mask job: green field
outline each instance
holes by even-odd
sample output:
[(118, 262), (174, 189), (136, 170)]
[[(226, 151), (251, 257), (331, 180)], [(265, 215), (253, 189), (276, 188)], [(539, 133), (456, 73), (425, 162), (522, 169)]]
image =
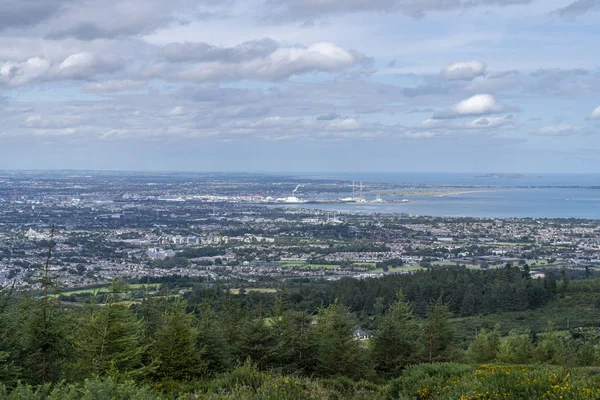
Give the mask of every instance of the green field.
[[(455, 263), (447, 261), (436, 261), (438, 262), (433, 262), (432, 265), (437, 266), (441, 266), (454, 267), (458, 264), (456, 263)], [(460, 266), (465, 265), (467, 269), (477, 270), (480, 269), (480, 265), (476, 264), (469, 264), (459, 263)]]
[(529, 246), (536, 245), (533, 243), (525, 243), (507, 242), (493, 242), (492, 245), (504, 246), (508, 247), (523, 246)]
[(373, 268), (377, 265), (376, 264), (375, 262), (355, 262), (351, 265), (355, 266), (368, 267)]
[(284, 261), (277, 261), (277, 263), (286, 266), (298, 266), (305, 265), (305, 261), (286, 260)]
[(285, 267), (294, 267), (309, 268), (313, 268), (318, 269), (316, 268), (325, 269), (332, 269), (340, 267), (338, 266), (340, 265), (318, 264), (307, 264), (306, 262), (302, 261), (283, 261), (279, 262), (281, 264)]
[[(398, 272), (406, 272), (422, 270), (425, 269), (419, 265), (408, 265), (410, 266), (392, 267), (389, 268), (389, 272), (395, 273)], [(378, 273), (382, 273), (384, 272), (382, 268), (377, 268), (370, 272)]]
[[(56, 294), (53, 296), (65, 295), (67, 296), (75, 294), (75, 295), (89, 293), (91, 294), (106, 293), (110, 292), (110, 286), (103, 286), (105, 287), (75, 289), (63, 291)], [(157, 288), (161, 285), (157, 283), (153, 284), (128, 284), (129, 289), (140, 289), (145, 287), (148, 288)]]
[[(272, 288), (244, 288), (245, 291), (248, 292), (268, 293), (276, 293), (277, 291), (276, 289)], [(240, 293), (240, 288), (233, 288), (235, 289), (230, 289), (231, 293), (236, 295)]]
[[(318, 269), (332, 269), (339, 268), (341, 264), (309, 264), (304, 261), (291, 261), (288, 260), (284, 261), (279, 261), (278, 263), (286, 267), (296, 267)], [(352, 266), (366, 267), (373, 268), (375, 267), (376, 263), (372, 262), (353, 262)]]
[(302, 265), (302, 267), (314, 269), (334, 269), (339, 268), (339, 265), (319, 264), (304, 264), (306, 265)]

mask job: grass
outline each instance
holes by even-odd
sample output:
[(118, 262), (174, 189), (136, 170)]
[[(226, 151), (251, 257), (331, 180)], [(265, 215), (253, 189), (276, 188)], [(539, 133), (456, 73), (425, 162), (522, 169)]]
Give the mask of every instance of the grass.
[(98, 288), (76, 289), (61, 292), (54, 295), (55, 296), (63, 295), (67, 296), (72, 295), (84, 294), (88, 293), (92, 294), (99, 293), (106, 293), (110, 291), (110, 287), (100, 287)]
[(355, 266), (368, 267), (373, 268), (377, 265), (376, 264), (375, 262), (355, 262), (351, 265)]
[[(394, 267), (390, 267), (388, 271), (392, 273), (404, 272), (408, 272), (421, 270), (425, 269), (419, 265), (410, 265), (408, 266)], [(382, 268), (377, 268), (370, 272), (378, 273), (382, 273), (384, 272)]]
[(528, 265), (531, 267), (547, 267), (564, 266), (566, 262), (562, 261), (557, 261), (551, 264), (548, 260), (544, 259), (539, 259), (541, 260), (526, 260)]
[(340, 267), (340, 265), (320, 264), (303, 264), (305, 265), (301, 265), (301, 267), (315, 269), (335, 269)]
[[(326, 269), (328, 270), (338, 268), (340, 267), (340, 264), (309, 264), (304, 261), (295, 261), (285, 260), (287, 261), (282, 261), (276, 262), (286, 267), (296, 267), (316, 269)], [(363, 267), (374, 268), (377, 264), (374, 262), (354, 262), (350, 265), (358, 267)]]
[(337, 264), (332, 265), (328, 264), (307, 264), (306, 262), (302, 261), (281, 261), (283, 262), (279, 262), (285, 267), (294, 267), (322, 269), (332, 269), (337, 268), (340, 266)]
[(152, 283), (148, 284), (128, 284), (128, 287), (131, 289), (135, 289), (148, 288), (153, 287), (151, 288), (156, 288), (160, 287), (161, 284), (159, 283)]
[[(276, 293), (277, 291), (276, 289), (272, 288), (244, 288), (245, 291), (248, 292), (268, 293)], [(240, 293), (240, 288), (233, 288), (235, 289), (230, 289), (231, 293), (236, 295)]]
[[(60, 292), (52, 296), (56, 297), (60, 295), (64, 295), (67, 296), (75, 294), (75, 295), (88, 293), (93, 294), (98, 293), (106, 293), (110, 292), (110, 286), (105, 286), (103, 287), (89, 288), (73, 289)], [(150, 288), (157, 288), (161, 285), (158, 283), (154, 283), (152, 284), (129, 284), (128, 286), (130, 290), (135, 289), (140, 289), (145, 287)]]
[(295, 261), (297, 260), (286, 260), (284, 261), (277, 261), (276, 263), (286, 266), (299, 266), (307, 264), (302, 260)]
[[(454, 262), (442, 261), (436, 261), (438, 262), (433, 262), (432, 265), (437, 266), (441, 266), (454, 267), (458, 264)], [(457, 263), (461, 266), (465, 265), (467, 269), (478, 270), (480, 269), (480, 265), (476, 264), (471, 264)]]
[(507, 242), (493, 242), (492, 245), (503, 246), (509, 247), (526, 246), (534, 246), (537, 244), (533, 243), (527, 243)]

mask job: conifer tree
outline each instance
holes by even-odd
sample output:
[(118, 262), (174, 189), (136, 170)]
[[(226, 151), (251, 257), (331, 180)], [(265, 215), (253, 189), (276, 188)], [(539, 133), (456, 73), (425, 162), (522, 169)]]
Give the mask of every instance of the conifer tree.
[(187, 380), (200, 376), (205, 372), (205, 364), (201, 357), (201, 353), (197, 347), (197, 331), (193, 326), (193, 316), (185, 312), (185, 302), (178, 300), (164, 313), (162, 328), (157, 332), (156, 340), (152, 345), (150, 351), (157, 361), (155, 373), (160, 379)]
[(270, 357), (274, 341), (272, 329), (266, 324), (264, 318), (257, 316), (243, 321), (241, 339), (239, 343), (239, 351), (243, 356), (248, 358), (260, 369), (265, 369), (270, 365), (271, 361)]
[(535, 349), (534, 356), (536, 360), (541, 363), (560, 364), (564, 361), (564, 345), (560, 336), (554, 327), (551, 321), (548, 321), (548, 325), (544, 332), (538, 335), (539, 340)]
[(565, 298), (567, 293), (568, 287), (570, 281), (570, 277), (566, 270), (562, 268), (561, 273), (561, 274), (560, 297)]
[(118, 376), (123, 373), (132, 377), (148, 371), (142, 367), (142, 355), (147, 347), (142, 344), (143, 331), (142, 323), (128, 307), (121, 302), (121, 294), (125, 292), (126, 288), (119, 280), (112, 284), (111, 291), (104, 305), (94, 305), (91, 314), (83, 323), (78, 333), (76, 343), (78, 351), (78, 370), (85, 375), (105, 375)]
[[(224, 372), (230, 369), (233, 365), (233, 358), (232, 349), (226, 337), (224, 326), (223, 315), (216, 312), (208, 301), (204, 301), (199, 308), (199, 314), (197, 320), (197, 349), (202, 352), (208, 374), (214, 374)], [(238, 336), (233, 333), (232, 336)]]
[(496, 357), (496, 361), (503, 363), (516, 364), (526, 364), (532, 359), (533, 345), (530, 338), (530, 330), (521, 331), (514, 329), (509, 332), (508, 336), (501, 338)]
[(554, 299), (557, 293), (557, 283), (555, 278), (553, 274), (552, 273), (548, 273), (544, 278), (543, 283), (545, 295), (546, 299), (549, 300)]
[(461, 305), (460, 312), (463, 315), (471, 315), (476, 309), (476, 298), (473, 292), (474, 288), (470, 284), (466, 289)]
[(475, 337), (469, 346), (467, 353), (469, 359), (477, 363), (487, 363), (492, 361), (495, 359), (498, 349), (500, 338), (499, 326), (498, 325), (491, 331), (489, 331), (484, 328), (478, 331)]
[(14, 284), (9, 288), (4, 290), (0, 288), (0, 382), (7, 384), (12, 384), (18, 378), (19, 370), (11, 356), (11, 352), (13, 349), (14, 340), (10, 340), (15, 336), (13, 320), (12, 308), (10, 308), (8, 303), (13, 292)]
[(316, 359), (316, 347), (314, 323), (313, 317), (308, 312), (288, 310), (279, 315), (276, 311), (272, 319), (272, 334), (274, 339), (274, 343), (271, 352), (272, 367), (286, 373), (302, 373), (311, 374), (314, 370)]
[(245, 356), (241, 354), (241, 349), (240, 345), (242, 332), (242, 327), (246, 319), (248, 319), (248, 314), (242, 311), (238, 303), (234, 302), (229, 289), (226, 295), (227, 297), (223, 304), (223, 308), (219, 310), (223, 317), (223, 332), (224, 338), (230, 350), (234, 359), (245, 360)]
[(54, 229), (52, 225), (46, 261), (40, 270), (41, 276), (39, 280), (42, 295), (39, 299), (30, 297), (20, 303), (18, 317), (18, 335), (15, 339), (18, 343), (17, 358), (26, 377), (33, 383), (41, 383), (55, 381), (61, 378), (63, 367), (72, 353), (70, 332), (68, 330), (68, 315), (55, 298), (51, 297), (50, 291), (54, 288), (55, 282), (50, 273), (50, 262), (52, 255)]
[(162, 325), (165, 313), (169, 307), (169, 302), (163, 298), (159, 298), (150, 296), (146, 296), (143, 300), (142, 304), (137, 309), (138, 317), (142, 320), (143, 338), (144, 345), (151, 345), (156, 339), (156, 337)]
[(372, 339), (372, 355), (375, 365), (376, 371), (385, 376), (398, 376), (401, 370), (407, 365), (417, 361), (420, 350), (420, 329), (410, 306), (406, 300), (403, 292), (399, 290), (396, 296), (396, 301), (390, 305), (389, 310), (374, 333)]
[(316, 334), (318, 346), (318, 356), (317, 373), (323, 376), (343, 375), (353, 378), (363, 378), (369, 374), (371, 370), (365, 348), (355, 338), (353, 333), (356, 325), (347, 307), (336, 301), (327, 307), (321, 307), (318, 312)]
[(424, 327), (424, 339), (425, 359), (428, 362), (441, 362), (451, 360), (453, 356), (454, 330), (449, 321), (451, 315), (446, 304), (440, 299), (431, 302), (428, 308), (426, 321)]

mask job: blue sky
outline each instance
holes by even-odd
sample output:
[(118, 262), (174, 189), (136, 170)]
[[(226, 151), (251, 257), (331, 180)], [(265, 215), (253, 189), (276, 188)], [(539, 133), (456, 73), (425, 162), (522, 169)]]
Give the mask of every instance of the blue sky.
[(600, 0), (151, 0), (3, 0), (0, 9), (0, 169), (98, 169), (125, 170), (248, 171), (524, 172), (600, 172), (600, 68), (596, 40), (600, 35)]

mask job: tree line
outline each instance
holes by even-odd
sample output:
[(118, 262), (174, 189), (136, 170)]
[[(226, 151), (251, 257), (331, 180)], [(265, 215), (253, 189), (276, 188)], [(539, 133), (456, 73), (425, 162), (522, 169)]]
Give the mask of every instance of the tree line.
[(549, 273), (542, 279), (532, 279), (527, 268), (522, 269), (511, 265), (501, 268), (484, 271), (455, 268), (417, 271), (411, 274), (388, 275), (384, 277), (363, 279), (343, 278), (337, 281), (324, 283), (307, 283), (296, 288), (291, 299), (293, 307), (307, 308), (330, 303), (337, 299), (361, 317), (380, 315), (394, 300), (397, 292), (400, 288), (418, 316), (424, 317), (432, 300), (440, 299), (448, 305), (449, 311), (456, 315), (465, 316), (510, 311), (519, 311), (538, 308), (546, 304), (558, 295), (564, 294), (568, 283), (568, 278), (558, 283), (553, 274)]

